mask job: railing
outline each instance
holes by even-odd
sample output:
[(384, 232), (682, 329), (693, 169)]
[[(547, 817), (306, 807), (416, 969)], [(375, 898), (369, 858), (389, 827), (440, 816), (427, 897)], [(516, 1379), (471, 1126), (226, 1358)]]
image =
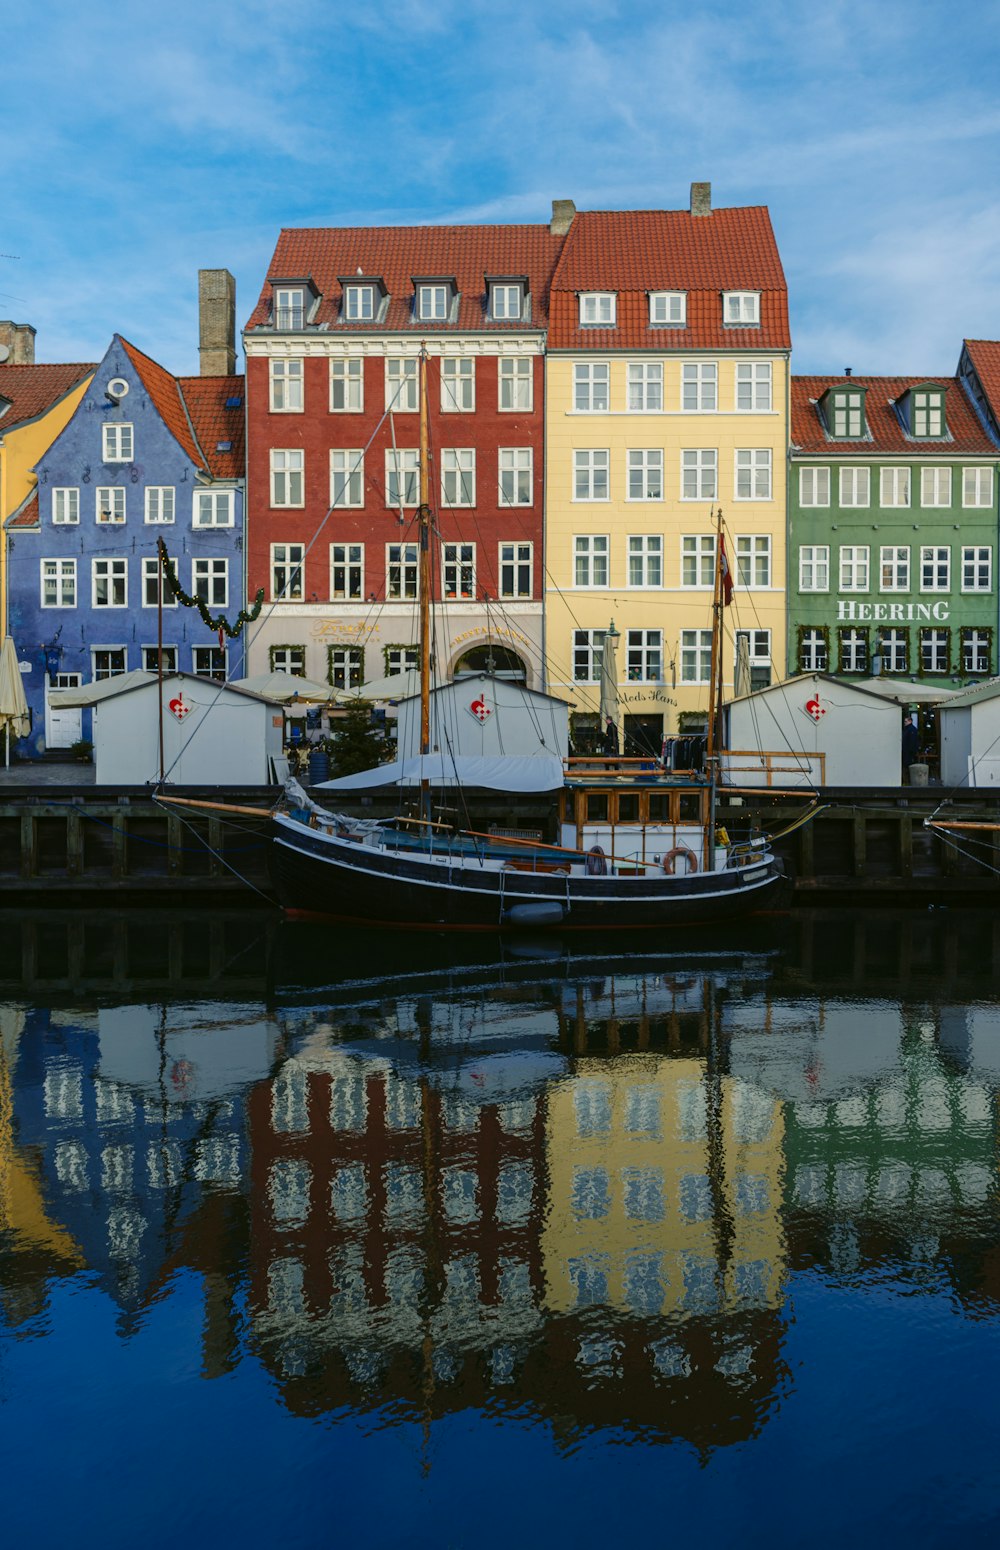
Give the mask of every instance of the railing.
[[(720, 775), (724, 785), (772, 787), (776, 784), (787, 784), (789, 777), (800, 777), (805, 785), (826, 785), (825, 753), (821, 752), (760, 751), (727, 750), (720, 753)], [(749, 761), (741, 764), (733, 761)]]

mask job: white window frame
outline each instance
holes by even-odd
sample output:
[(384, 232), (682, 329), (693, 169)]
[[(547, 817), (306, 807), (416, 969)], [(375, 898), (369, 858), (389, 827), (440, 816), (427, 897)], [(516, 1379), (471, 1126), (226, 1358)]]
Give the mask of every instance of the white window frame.
[(683, 413), (715, 413), (718, 409), (718, 363), (713, 361), (691, 361), (681, 363), (681, 408)]
[(686, 314), (687, 292), (649, 292), (649, 327), (685, 328), (687, 323)]
[(441, 409), (443, 413), (474, 413), (476, 406), (475, 379), (475, 358), (462, 356), (442, 356), (440, 360), (440, 389)]
[(849, 389), (839, 389), (831, 395), (832, 413), (832, 436), (838, 440), (861, 440), (865, 433), (864, 394), (857, 390)]
[(473, 601), (476, 597), (476, 579), (477, 575), (476, 544), (459, 541), (442, 542), (441, 553), (442, 596), (445, 601)]
[(921, 467), (920, 474), (920, 503), (922, 508), (943, 508), (950, 507), (952, 503), (952, 469), (946, 465)]
[(630, 629), (626, 630), (626, 675), (629, 682), (658, 683), (663, 682), (663, 632), (659, 629)]
[(600, 677), (606, 630), (575, 629), (573, 633), (573, 652), (572, 673), (574, 683), (597, 683)]
[(146, 525), (171, 525), (175, 523), (176, 495), (175, 486), (146, 485), (144, 493), (144, 520)]
[(680, 499), (684, 501), (716, 501), (718, 492), (718, 449), (697, 448), (681, 450), (681, 480)]
[[(498, 566), (499, 596), (504, 599), (531, 599), (534, 594), (533, 546), (532, 542), (512, 541), (501, 541), (498, 546)], [(522, 584), (526, 575), (527, 581), (526, 587)]]
[(923, 593), (942, 593), (950, 591), (951, 565), (951, 547), (946, 545), (927, 545), (920, 548), (920, 585), (919, 590)]
[(359, 688), (364, 680), (364, 649), (358, 646), (330, 647), (328, 655), (328, 675), (332, 688), (343, 690)]
[(867, 630), (850, 626), (838, 632), (838, 664), (840, 672), (857, 673), (867, 673), (870, 665), (870, 647)]
[(632, 590), (662, 589), (663, 584), (663, 568), (664, 548), (663, 537), (659, 534), (632, 534), (627, 536), (627, 589)]
[[(911, 468), (907, 465), (882, 466), (879, 471), (879, 504), (881, 508), (898, 509), (909, 508), (911, 503)], [(901, 491), (906, 495), (904, 499), (899, 498)]]
[(746, 327), (758, 327), (760, 323), (760, 292), (752, 291), (725, 291), (722, 296), (723, 316), (723, 323), (725, 327), (741, 328)]
[[(156, 608), (160, 606), (159, 596), (161, 567), (158, 555), (143, 557), (141, 574), (142, 586), (142, 608)], [(162, 607), (167, 608), (176, 608), (179, 603), (163, 577), (162, 588)]]
[(300, 358), (274, 358), (269, 361), (269, 407), (271, 413), (304, 413), (304, 360)]
[(95, 519), (98, 525), (120, 525), (125, 523), (127, 516), (126, 490), (124, 486), (98, 486), (95, 491)]
[(329, 502), (331, 508), (362, 508), (365, 503), (364, 474), (364, 449), (330, 448), (330, 487)]
[(374, 322), (378, 312), (378, 304), (375, 298), (376, 287), (370, 283), (351, 283), (344, 286), (343, 317), (346, 322)]
[(306, 662), (306, 647), (302, 645), (290, 645), (281, 647), (271, 647), (269, 653), (271, 670), (277, 672), (283, 672), (291, 676), (305, 676)]
[(422, 282), (417, 285), (415, 301), (415, 316), (419, 321), (436, 322), (447, 322), (450, 316), (452, 295), (450, 286), (445, 282)]
[(585, 503), (594, 502), (606, 502), (610, 500), (610, 449), (587, 448), (573, 450), (573, 502)]
[(441, 486), (441, 505), (446, 508), (468, 508), (476, 506), (476, 452), (474, 448), (442, 448), (440, 452)]
[(829, 577), (830, 545), (806, 545), (799, 548), (799, 592), (804, 593), (829, 593)]
[[(90, 648), (91, 668), (91, 681), (95, 683), (105, 681), (116, 676), (121, 676), (127, 671), (128, 657), (128, 648), (124, 645), (95, 645)], [(112, 667), (110, 661), (106, 669), (98, 666), (98, 657), (105, 656), (109, 658), (118, 654), (121, 658), (121, 665)]]
[(664, 474), (664, 455), (662, 449), (643, 449), (629, 448), (626, 454), (626, 501), (645, 503), (652, 501), (661, 502), (665, 497)]
[(935, 439), (943, 437), (945, 433), (944, 395), (940, 391), (928, 390), (916, 391), (912, 392), (913, 436), (920, 439)]
[(498, 361), (498, 413), (533, 413), (533, 356), (501, 356)]
[(592, 414), (610, 412), (610, 362), (574, 362), (573, 373), (573, 412)]
[(770, 448), (738, 448), (734, 454), (734, 499), (743, 502), (771, 501), (772, 497), (772, 452)]
[(871, 490), (870, 469), (866, 466), (853, 466), (844, 466), (839, 469), (839, 504), (845, 508), (869, 508), (871, 501)]
[(134, 425), (130, 422), (106, 422), (102, 427), (102, 462), (129, 463), (134, 462)]
[(75, 525), (79, 523), (80, 505), (80, 490), (76, 487), (53, 487), (51, 513), (53, 525)]
[[(112, 609), (124, 609), (128, 607), (128, 568), (127, 559), (123, 557), (103, 557), (92, 557), (91, 567), (92, 581), (91, 608)], [(103, 602), (98, 601), (98, 586), (101, 579), (106, 583), (108, 591), (108, 600)], [(120, 585), (120, 601), (111, 600)]]
[[(160, 648), (156, 645), (140, 646), (140, 653), (141, 665), (144, 670), (156, 672), (159, 666)], [(162, 648), (163, 662), (163, 672), (168, 673), (177, 671), (178, 664), (177, 655), (178, 649), (176, 645), (165, 643)]]
[(581, 327), (612, 328), (616, 326), (617, 292), (579, 292), (579, 323)]
[(226, 557), (196, 556), (191, 559), (191, 594), (196, 597), (200, 595), (199, 588), (204, 586), (204, 594), (202, 599), (208, 608), (228, 608), (228, 595), (229, 561)]
[(606, 590), (609, 584), (610, 572), (610, 536), (606, 534), (576, 534), (573, 541), (573, 585), (576, 590)]
[[(962, 469), (962, 508), (993, 507), (993, 468), (988, 466), (967, 466)], [(973, 498), (969, 499), (971, 491)]]
[[(681, 536), (681, 563), (680, 567), (681, 585), (682, 590), (714, 590), (716, 563), (716, 536), (712, 534), (688, 534)], [(694, 579), (688, 579), (693, 573)]]
[(495, 321), (510, 321), (521, 320), (524, 309), (523, 305), (524, 291), (521, 282), (495, 281), (490, 283), (489, 304), (490, 317)]
[[(906, 592), (910, 590), (910, 545), (884, 545), (880, 547), (879, 564), (879, 591), (883, 593)], [(889, 577), (888, 583), (886, 579), (887, 573)]]
[(770, 589), (772, 568), (771, 534), (736, 534), (735, 539), (735, 582), (744, 591)]
[[(365, 598), (365, 545), (361, 543), (336, 542), (329, 545), (330, 565), (329, 597), (331, 601), (362, 602)], [(337, 587), (337, 572), (343, 573), (343, 587)]]
[(391, 601), (403, 601), (416, 600), (419, 595), (419, 544), (412, 542), (397, 542), (386, 545), (386, 574), (385, 597)]
[(654, 361), (627, 362), (627, 396), (626, 407), (628, 413), (659, 413), (663, 411), (664, 370), (662, 362)]
[[(989, 633), (984, 629), (969, 627), (961, 630), (961, 660), (963, 673), (989, 673), (991, 669), (991, 642)], [(980, 652), (985, 656), (985, 662), (980, 666)]]
[(709, 684), (710, 678), (712, 629), (682, 629), (680, 633), (680, 679), (683, 684)]
[(304, 507), (304, 450), (300, 448), (271, 448), (270, 453), (270, 506), (276, 509), (295, 509)]
[(215, 645), (192, 646), (192, 671), (194, 676), (224, 682), (228, 677), (228, 648)]
[[(364, 410), (364, 359), (360, 357), (337, 357), (330, 360), (329, 389), (329, 405), (331, 413), (358, 413)], [(338, 397), (343, 401), (338, 403)]]
[[(305, 593), (305, 545), (301, 543), (271, 543), (270, 548), (270, 565), (269, 572), (271, 600), (280, 602), (301, 601)], [(278, 582), (279, 568), (283, 577), (282, 584)]]
[(870, 591), (871, 579), (870, 545), (841, 546), (838, 557), (839, 571), (839, 590), (844, 593), (866, 593)]
[[(830, 466), (812, 465), (799, 467), (799, 504), (802, 509), (830, 508)], [(812, 487), (807, 491), (807, 485)]]
[(420, 645), (402, 645), (386, 649), (385, 656), (386, 676), (390, 677), (398, 675), (408, 671), (418, 671), (420, 660)]
[(529, 447), (499, 448), (498, 453), (498, 499), (501, 507), (530, 506), (534, 504), (533, 464), (533, 449)]
[(301, 330), (305, 325), (308, 310), (305, 298), (305, 293), (303, 287), (280, 287), (274, 290), (272, 317), (273, 326), (277, 331), (292, 332)]
[(906, 629), (891, 626), (880, 629), (878, 634), (877, 649), (882, 661), (882, 672), (894, 674), (907, 673), (909, 669), (909, 658), (910, 650), (909, 633)]
[(394, 449), (390, 446), (385, 453), (385, 479), (386, 507), (397, 510), (407, 507), (416, 507), (419, 503), (420, 459), (419, 449), (400, 447)]
[[(930, 627), (921, 630), (919, 638), (920, 668), (922, 672), (942, 674), (948, 672), (950, 659), (951, 631), (946, 628)], [(940, 659), (943, 648), (943, 661)]]
[(228, 489), (196, 488), (193, 495), (192, 526), (199, 529), (233, 527), (235, 519), (235, 491)]
[(773, 374), (771, 361), (736, 362), (734, 385), (734, 410), (740, 413), (760, 413), (772, 411), (773, 403)]
[[(40, 592), (40, 605), (41, 609), (76, 608), (78, 595), (77, 580), (77, 562), (75, 558), (41, 558), (39, 566)], [(54, 591), (55, 601), (46, 601), (46, 582), (51, 583)], [(46, 567), (51, 567), (51, 574), (46, 576)], [(67, 590), (71, 591), (71, 596), (66, 596)]]
[(828, 670), (829, 656), (829, 645), (825, 632), (816, 626), (804, 629), (800, 638), (799, 666), (800, 672), (824, 672)]
[(772, 675), (771, 632), (769, 628), (745, 628), (736, 630), (734, 638), (734, 664), (738, 654), (740, 637), (746, 637), (751, 690), (770, 686)]
[[(989, 593), (992, 589), (993, 548), (989, 545), (962, 546), (962, 570), (961, 593)], [(971, 584), (968, 579), (971, 573), (972, 579)]]
[(416, 356), (387, 356), (385, 362), (385, 407), (388, 414), (417, 413), (419, 409), (419, 362)]

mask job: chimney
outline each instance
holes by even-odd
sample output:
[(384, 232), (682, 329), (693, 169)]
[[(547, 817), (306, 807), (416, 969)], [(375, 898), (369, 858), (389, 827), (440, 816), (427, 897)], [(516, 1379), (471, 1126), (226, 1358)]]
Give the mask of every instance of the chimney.
[(711, 197), (711, 182), (693, 182), (690, 187), (690, 212), (692, 216), (710, 216), (712, 212)]
[(8, 320), (0, 322), (0, 357), (5, 365), (35, 365), (35, 342), (36, 330), (31, 325), (15, 323)]
[(550, 234), (554, 236), (563, 236), (568, 233), (573, 222), (576, 213), (576, 207), (574, 201), (570, 199), (553, 199), (552, 204), (552, 216), (550, 224)]
[(236, 356), (235, 341), (235, 279), (227, 269), (203, 269), (198, 272), (200, 370), (202, 376), (232, 375), (235, 371)]

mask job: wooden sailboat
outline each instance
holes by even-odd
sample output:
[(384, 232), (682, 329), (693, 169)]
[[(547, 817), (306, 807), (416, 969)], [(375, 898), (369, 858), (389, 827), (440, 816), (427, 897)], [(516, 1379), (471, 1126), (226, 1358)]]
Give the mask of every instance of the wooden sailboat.
[[(745, 914), (772, 898), (781, 876), (781, 865), (762, 836), (735, 845), (715, 825), (716, 754), (723, 608), (729, 583), (724, 572), (720, 513), (714, 603), (707, 771), (663, 771), (653, 761), (567, 760), (559, 804), (559, 843), (544, 845), (454, 829), (431, 820), (429, 781), (421, 766), (420, 820), (363, 822), (324, 809), (298, 790), (275, 815), (275, 882), (281, 904), (289, 915), (415, 929), (483, 932), (504, 929), (610, 931), (708, 922)], [(426, 355), (420, 361), (419, 597), (421, 686), (420, 759), (430, 756), (430, 513)]]

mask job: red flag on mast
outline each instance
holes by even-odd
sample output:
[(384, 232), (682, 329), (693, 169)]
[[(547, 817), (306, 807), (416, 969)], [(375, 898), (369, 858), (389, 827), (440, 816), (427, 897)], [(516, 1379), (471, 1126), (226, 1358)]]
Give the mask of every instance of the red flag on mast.
[(721, 581), (722, 601), (723, 606), (729, 606), (732, 602), (734, 586), (733, 580), (729, 565), (725, 547), (724, 538), (720, 532), (719, 537), (719, 569)]

